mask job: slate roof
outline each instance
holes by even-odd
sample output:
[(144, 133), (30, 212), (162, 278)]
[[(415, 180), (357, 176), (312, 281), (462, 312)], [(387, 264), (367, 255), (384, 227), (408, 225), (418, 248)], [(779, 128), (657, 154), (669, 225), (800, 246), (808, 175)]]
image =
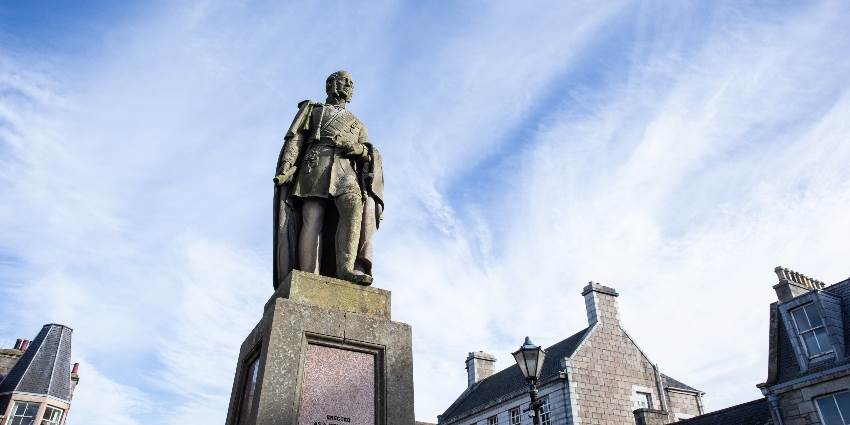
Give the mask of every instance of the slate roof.
[[(472, 411), (496, 401), (506, 400), (520, 394), (524, 394), (527, 390), (527, 385), (518, 366), (515, 364), (489, 377), (474, 384), (461, 394), (455, 402), (442, 414), (440, 422), (450, 421), (463, 416)], [(543, 382), (559, 373), (561, 368), (561, 359), (571, 356), (583, 338), (589, 328), (585, 328), (573, 335), (547, 348), (546, 355), (541, 373), (540, 381)]]
[[(776, 344), (776, 350), (777, 374), (775, 382), (768, 382), (769, 386), (795, 379), (804, 375), (801, 370), (791, 342), (791, 338), (783, 320), (778, 314), (773, 320), (777, 321), (778, 334), (776, 340), (771, 342)], [(850, 323), (850, 278), (826, 287), (823, 291), (839, 297), (841, 301), (845, 329)], [(808, 368), (806, 375), (825, 370), (846, 362), (846, 360), (827, 359)], [(845, 332), (845, 347), (850, 347), (850, 332)]]
[(765, 397), (745, 403), (692, 418), (676, 422), (677, 425), (760, 425), (773, 424), (768, 403)]
[(661, 373), (662, 384), (664, 388), (669, 388), (682, 390), (694, 392), (703, 394), (703, 392), (685, 384), (673, 378)]
[(47, 395), (63, 400), (70, 401), (71, 395), (71, 384), (70, 380), (71, 370), (71, 339), (72, 329), (63, 325), (49, 324), (44, 326), (14, 366), (0, 384), (0, 394), (10, 392), (22, 392)]

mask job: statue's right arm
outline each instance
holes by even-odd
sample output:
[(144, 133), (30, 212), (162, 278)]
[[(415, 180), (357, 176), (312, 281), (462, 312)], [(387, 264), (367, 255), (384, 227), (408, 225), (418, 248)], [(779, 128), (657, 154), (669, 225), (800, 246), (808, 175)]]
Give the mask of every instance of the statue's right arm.
[(280, 164), (274, 182), (278, 185), (286, 184), (291, 181), (296, 169), (296, 161), (303, 147), (305, 138), (300, 132), (292, 137), (286, 137), (282, 151)]
[(294, 119), (284, 139), (284, 143), (280, 154), (278, 167), (274, 181), (277, 185), (285, 184), (291, 181), (297, 167), (297, 160), (305, 143), (307, 136), (307, 132), (309, 125), (309, 119), (312, 109), (312, 105), (309, 101), (299, 102), (299, 110)]

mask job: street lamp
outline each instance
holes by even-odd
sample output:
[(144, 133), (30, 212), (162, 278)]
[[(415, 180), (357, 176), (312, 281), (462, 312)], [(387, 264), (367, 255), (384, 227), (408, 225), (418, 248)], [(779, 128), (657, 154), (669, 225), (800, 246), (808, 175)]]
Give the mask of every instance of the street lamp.
[(533, 425), (540, 425), (539, 413), (542, 403), (537, 397), (538, 392), (537, 387), (537, 382), (541, 373), (545, 356), (545, 351), (539, 346), (533, 344), (527, 335), (522, 346), (516, 351), (512, 353), (524, 377), (529, 385), (529, 392), (531, 401), (530, 406), (526, 411), (533, 410)]

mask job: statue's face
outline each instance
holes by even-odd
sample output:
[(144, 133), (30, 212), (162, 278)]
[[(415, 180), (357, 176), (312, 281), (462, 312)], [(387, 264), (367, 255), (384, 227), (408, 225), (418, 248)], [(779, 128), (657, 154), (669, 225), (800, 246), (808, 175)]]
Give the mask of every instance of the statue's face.
[(334, 80), (334, 89), (336, 96), (343, 99), (347, 102), (350, 102), (353, 96), (354, 88), (354, 82), (349, 74), (345, 73), (336, 77)]

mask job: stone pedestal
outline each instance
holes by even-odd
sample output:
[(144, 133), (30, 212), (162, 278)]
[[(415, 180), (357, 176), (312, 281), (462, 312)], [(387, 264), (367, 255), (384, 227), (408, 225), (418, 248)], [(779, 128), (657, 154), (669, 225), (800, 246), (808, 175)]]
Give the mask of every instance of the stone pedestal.
[(414, 425), (411, 330), (410, 325), (391, 321), (390, 292), (372, 287), (364, 287), (340, 280), (294, 270), (266, 304), (263, 317), (241, 345), (226, 422), (227, 425)]

